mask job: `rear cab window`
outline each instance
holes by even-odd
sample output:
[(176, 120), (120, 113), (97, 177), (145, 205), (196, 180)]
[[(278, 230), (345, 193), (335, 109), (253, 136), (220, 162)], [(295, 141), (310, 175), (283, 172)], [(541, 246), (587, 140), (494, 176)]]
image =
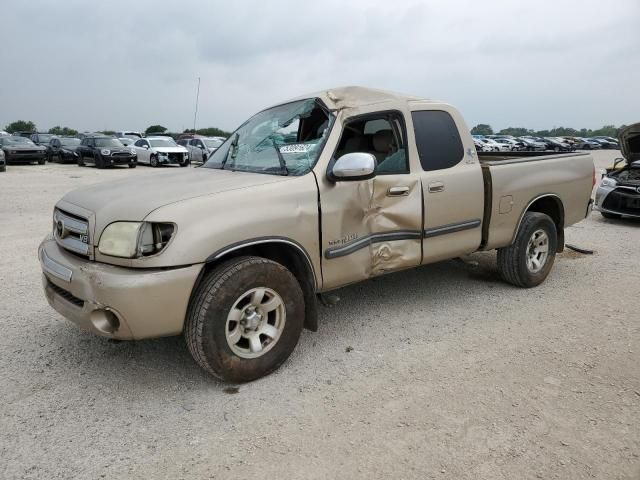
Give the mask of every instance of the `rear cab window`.
[(455, 121), (449, 113), (441, 110), (412, 111), (412, 117), (417, 148), (421, 165), (424, 171), (432, 171), (450, 168), (456, 165), (464, 158), (464, 148)]

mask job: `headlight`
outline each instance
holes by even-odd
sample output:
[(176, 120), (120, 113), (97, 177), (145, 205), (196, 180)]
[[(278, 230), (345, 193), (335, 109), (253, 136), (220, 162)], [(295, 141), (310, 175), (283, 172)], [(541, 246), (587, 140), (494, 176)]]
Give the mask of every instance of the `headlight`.
[(601, 186), (611, 187), (615, 187), (617, 185), (617, 181), (614, 179), (609, 177), (605, 177), (602, 179)]
[(101, 152), (101, 154), (107, 156), (111, 154), (109, 153), (111, 153), (109, 149), (102, 149)]
[(100, 238), (98, 249), (102, 254), (112, 256), (126, 258), (137, 258), (156, 254), (163, 250), (169, 242), (175, 231), (175, 225), (168, 223), (130, 222), (114, 222), (106, 227)]

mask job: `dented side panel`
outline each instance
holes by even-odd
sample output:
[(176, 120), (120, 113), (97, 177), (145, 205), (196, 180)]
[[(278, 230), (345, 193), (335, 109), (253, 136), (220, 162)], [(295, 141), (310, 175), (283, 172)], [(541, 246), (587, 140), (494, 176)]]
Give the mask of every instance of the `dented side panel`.
[[(332, 183), (326, 179), (326, 166), (340, 138), (333, 138), (334, 142), (327, 146), (323, 156), (326, 161), (316, 172), (319, 181), (322, 212), (322, 265), (324, 284), (322, 289), (326, 290), (386, 273), (419, 265), (421, 258), (422, 196), (419, 176), (412, 174), (379, 175), (369, 181), (341, 182)], [(385, 110), (384, 105), (378, 104), (367, 109), (348, 108), (341, 111), (338, 120), (340, 126), (351, 116)], [(393, 187), (407, 187), (407, 195), (389, 196), (389, 189)]]

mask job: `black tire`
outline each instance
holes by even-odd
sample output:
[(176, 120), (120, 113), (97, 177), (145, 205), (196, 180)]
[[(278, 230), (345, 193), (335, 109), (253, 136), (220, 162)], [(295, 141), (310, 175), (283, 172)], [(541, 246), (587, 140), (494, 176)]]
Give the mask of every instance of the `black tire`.
[(158, 160), (156, 155), (151, 155), (150, 158), (149, 162), (150, 166), (155, 168), (159, 166)]
[(105, 165), (101, 155), (98, 155), (94, 154), (94, 163), (96, 168), (99, 169), (104, 169), (105, 167)]
[(2, 165), (4, 166), (0, 166), (0, 172), (5, 172), (6, 170), (6, 165)]
[(603, 217), (607, 219), (619, 219), (623, 216), (620, 214), (605, 212), (602, 211), (600, 212)]
[[(303, 293), (296, 279), (290, 271), (278, 263), (263, 258), (246, 256), (229, 260), (205, 275), (195, 290), (190, 302), (184, 329), (184, 335), (188, 348), (196, 362), (206, 371), (223, 380), (235, 383), (248, 382), (269, 374), (282, 365), (294, 350), (304, 325), (305, 307)], [(265, 287), (278, 293), (282, 299), (285, 310), (285, 320), (284, 327), (277, 341), (268, 351), (256, 358), (244, 358), (233, 352), (227, 340), (227, 316), (238, 299), (251, 289)]]
[(189, 160), (185, 160), (187, 161), (180, 162), (179, 165), (181, 167), (187, 167), (189, 164), (190, 163)]
[[(508, 247), (498, 249), (497, 260), (498, 269), (503, 280), (519, 287), (528, 288), (536, 286), (543, 282), (552, 268), (557, 250), (557, 232), (555, 224), (548, 215), (536, 212), (527, 212), (524, 216), (513, 244)], [(548, 240), (548, 250), (546, 258), (540, 270), (536, 272), (532, 272), (527, 265), (527, 257), (529, 250), (529, 243), (535, 233), (541, 230), (546, 233)]]
[(83, 160), (83, 158), (80, 154), (77, 159), (77, 165), (84, 168), (85, 164)]
[(43, 158), (37, 160), (38, 165), (45, 165), (46, 161), (46, 158), (43, 157)]
[(128, 164), (129, 168), (136, 168), (137, 164), (138, 163), (130, 163)]

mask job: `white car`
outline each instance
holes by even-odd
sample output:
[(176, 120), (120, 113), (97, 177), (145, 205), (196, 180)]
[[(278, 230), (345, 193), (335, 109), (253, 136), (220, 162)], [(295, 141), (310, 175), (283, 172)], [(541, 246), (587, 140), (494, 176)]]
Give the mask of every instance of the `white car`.
[(506, 150), (511, 151), (517, 151), (521, 149), (521, 148), (520, 144), (516, 141), (509, 138), (498, 138), (494, 140), (500, 144), (506, 146)]
[(131, 138), (127, 137), (122, 137), (117, 139), (125, 146), (132, 146), (135, 140)]
[(510, 151), (510, 146), (508, 145), (502, 144), (492, 139), (488, 138), (484, 138), (480, 140), (489, 148), (489, 151)]
[(130, 131), (122, 130), (124, 131), (119, 131), (115, 132), (115, 136), (119, 138), (132, 138), (134, 141), (138, 138), (142, 138), (143, 136), (141, 132), (135, 131)]
[(157, 167), (162, 164), (176, 164), (182, 167), (186, 167), (190, 163), (189, 158), (189, 154), (186, 148), (179, 145), (170, 137), (164, 136), (159, 136), (155, 137), (148, 137), (139, 139), (132, 145), (137, 155), (138, 164), (147, 164), (153, 167)]
[(203, 163), (208, 159), (209, 155), (215, 151), (227, 139), (223, 137), (195, 137), (195, 138), (179, 140), (179, 144), (184, 146), (188, 150), (191, 161), (195, 163)]

